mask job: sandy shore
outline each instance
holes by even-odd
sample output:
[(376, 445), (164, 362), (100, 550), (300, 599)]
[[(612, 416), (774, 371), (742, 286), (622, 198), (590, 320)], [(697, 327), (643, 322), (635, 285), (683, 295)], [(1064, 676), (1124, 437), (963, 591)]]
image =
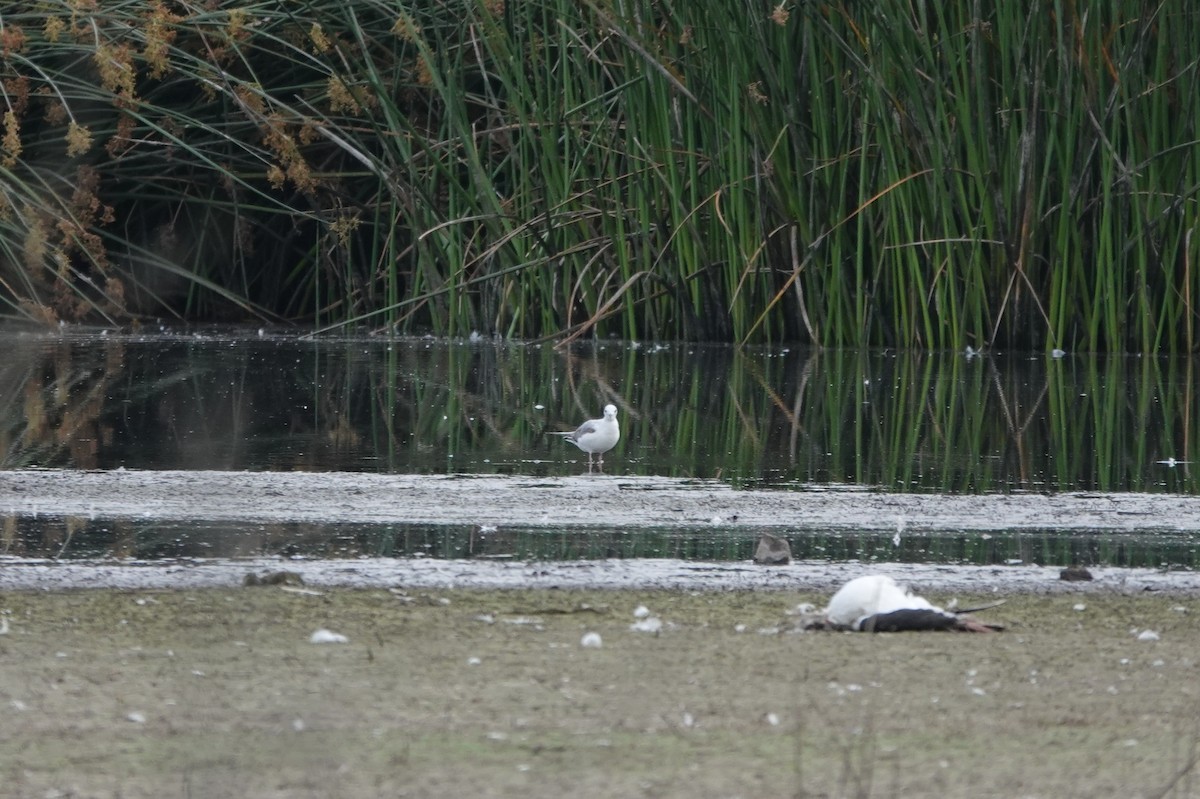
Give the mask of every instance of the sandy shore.
[[(0, 605), (7, 633), (0, 635), (0, 692), (5, 734), (0, 736), (0, 795), (7, 797), (349, 799), (388, 797), (523, 797), (602, 796), (707, 799), (735, 797), (1195, 797), (1198, 784), (1197, 600), (1159, 595), (1017, 596), (985, 615), (1008, 629), (996, 635), (799, 633), (790, 608), (819, 595), (769, 592), (316, 589), (299, 591), (270, 587), (156, 591), (90, 590), (3, 593)], [(662, 625), (655, 633), (635, 628), (639, 605)], [(321, 628), (344, 637), (344, 643), (312, 643)]]

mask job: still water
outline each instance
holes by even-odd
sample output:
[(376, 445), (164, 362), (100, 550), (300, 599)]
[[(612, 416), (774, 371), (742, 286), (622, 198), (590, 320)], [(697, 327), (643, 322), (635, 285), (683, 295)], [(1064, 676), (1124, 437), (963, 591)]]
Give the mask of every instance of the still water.
[[(0, 468), (289, 470), (560, 475), (587, 471), (585, 455), (546, 431), (570, 429), (611, 402), (619, 408), (623, 440), (605, 459), (608, 474), (717, 478), (741, 487), (788, 489), (815, 483), (870, 485), (887, 491), (978, 492), (1095, 490), (1197, 493), (1197, 401), (1193, 358), (1115, 357), (809, 350), (797, 348), (743, 349), (685, 344), (596, 343), (564, 351), (549, 345), (476, 341), (304, 339), (255, 331), (250, 333), (124, 336), (76, 333), (52, 336), (13, 332), (0, 336)], [(1083, 546), (1088, 560), (1192, 563), (1195, 544), (1186, 536), (1133, 556), (1129, 540), (1061, 541), (1049, 530), (1044, 539), (990, 546), (913, 539), (912, 560), (991, 562), (1033, 556), (1078, 560)], [(700, 541), (660, 531), (637, 543), (599, 531), (568, 535), (553, 553), (530, 535), (511, 556), (642, 556), (747, 557), (749, 541), (715, 535)], [(359, 531), (352, 534), (356, 554), (411, 554), (423, 547), (441, 557), (477, 557), (467, 530)], [(122, 552), (114, 526), (101, 520), (60, 547), (20, 547), (28, 554), (90, 555)], [(144, 532), (129, 554), (203, 549), (204, 534), (157, 528)], [(871, 540), (793, 541), (801, 556), (871, 558)], [(47, 532), (21, 519), (6, 537), (9, 547)], [(347, 531), (330, 531), (318, 549), (346, 540)]]

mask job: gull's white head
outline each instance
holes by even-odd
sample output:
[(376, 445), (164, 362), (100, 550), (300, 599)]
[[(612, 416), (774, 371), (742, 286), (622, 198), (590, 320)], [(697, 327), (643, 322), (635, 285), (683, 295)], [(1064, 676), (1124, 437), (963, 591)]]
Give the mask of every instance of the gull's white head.
[(616, 406), (612, 404), (609, 404), (604, 407), (604, 417), (611, 420), (616, 418), (617, 410)]

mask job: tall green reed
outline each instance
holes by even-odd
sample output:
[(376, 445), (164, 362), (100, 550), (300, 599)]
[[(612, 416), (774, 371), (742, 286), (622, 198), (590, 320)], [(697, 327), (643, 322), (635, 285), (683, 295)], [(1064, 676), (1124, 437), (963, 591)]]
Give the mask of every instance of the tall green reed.
[(148, 0), (114, 6), (54, 0), (11, 7), (0, 18), (3, 129), (0, 147), (0, 300), (10, 312), (45, 321), (87, 319), (114, 323), (146, 316), (303, 318), (314, 331), (345, 327), (530, 338), (592, 336), (956, 348), (971, 346), (1151, 352), (1191, 350), (1196, 339), (1196, 211), (1200, 186), (1195, 42), (1200, 13), (1184, 0), (1005, 4), (880, 2), (788, 4), (462, 0), (398, 5), (380, 0), (196, 6)]

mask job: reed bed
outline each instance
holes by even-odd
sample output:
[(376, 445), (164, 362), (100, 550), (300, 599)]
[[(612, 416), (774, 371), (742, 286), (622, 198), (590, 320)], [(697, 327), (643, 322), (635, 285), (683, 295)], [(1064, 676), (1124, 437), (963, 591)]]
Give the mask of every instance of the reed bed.
[(312, 331), (346, 329), (569, 340), (581, 336), (942, 348), (989, 347), (1178, 353), (1196, 348), (1200, 93), (1196, 93), (1200, 12), (1190, 0), (1046, 0), (1001, 4), (883, 0), (874, 3), (635, 0), (472, 0), (267, 3), (45, 0), (7, 5), (0, 18), (0, 302), (9, 317), (126, 324), (151, 318), (296, 320)]

